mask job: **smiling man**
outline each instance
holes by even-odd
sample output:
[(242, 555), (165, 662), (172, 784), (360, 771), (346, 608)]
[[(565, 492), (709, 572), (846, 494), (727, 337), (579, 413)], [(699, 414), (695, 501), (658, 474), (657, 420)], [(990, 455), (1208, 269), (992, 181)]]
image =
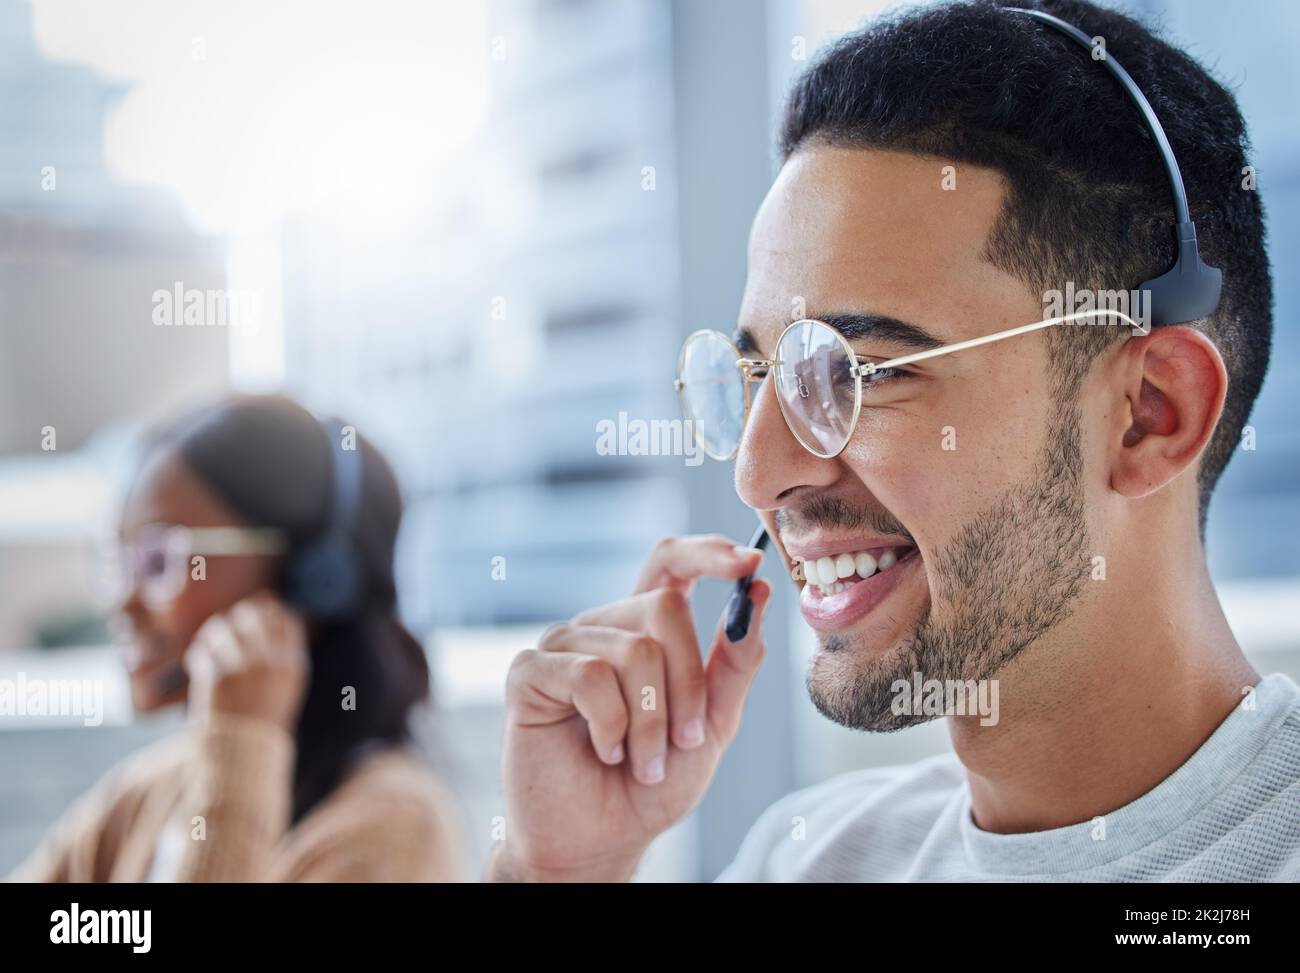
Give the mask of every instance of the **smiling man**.
[[(806, 680), (815, 706), (838, 724), (869, 731), (895, 730), (936, 716), (914, 698), (917, 680), (996, 689), (997, 716), (948, 715), (953, 753), (907, 766), (854, 772), (784, 798), (762, 815), (724, 880), (1271, 880), (1300, 878), (1300, 689), (1284, 675), (1255, 673), (1226, 623), (1207, 570), (1202, 532), (1210, 493), (1236, 445), (1268, 366), (1271, 294), (1260, 202), (1239, 177), (1248, 162), (1242, 121), (1231, 96), (1192, 61), (1125, 17), (1076, 1), (1042, 7), (1080, 28), (1147, 90), (1181, 167), (1206, 266), (1222, 270), (1222, 295), (1194, 319), (1178, 318), (1175, 304), (1047, 319), (1063, 293), (1126, 292), (1168, 271), (1177, 257), (1172, 183), (1140, 112), (1097, 57), (1023, 13), (982, 2), (910, 11), (841, 40), (795, 84), (783, 123), (781, 169), (752, 227), (747, 284), (735, 337), (697, 333), (683, 351), (678, 385), (712, 456), (736, 459), (736, 490), (767, 524), (819, 643)], [(763, 653), (761, 615), (771, 590), (761, 579), (752, 584), (756, 622), (734, 645), (720, 631), (702, 659), (686, 598), (696, 577), (746, 577), (761, 556), (717, 536), (661, 542), (631, 597), (555, 627), (510, 670), (505, 758), (507, 837), (488, 870), (495, 879), (628, 879), (650, 841), (696, 805), (740, 723), (745, 697)], [(645, 708), (646, 686), (662, 704)]]

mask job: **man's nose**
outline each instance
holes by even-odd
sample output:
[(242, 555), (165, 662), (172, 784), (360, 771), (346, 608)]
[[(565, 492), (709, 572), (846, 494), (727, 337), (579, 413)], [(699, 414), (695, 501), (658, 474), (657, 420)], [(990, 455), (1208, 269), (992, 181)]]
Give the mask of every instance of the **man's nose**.
[(824, 488), (834, 483), (842, 472), (838, 460), (818, 458), (804, 448), (794, 436), (786, 422), (778, 401), (771, 373), (755, 387), (749, 416), (742, 434), (735, 470), (736, 490), (743, 502), (755, 510), (770, 510), (789, 504), (797, 492)]

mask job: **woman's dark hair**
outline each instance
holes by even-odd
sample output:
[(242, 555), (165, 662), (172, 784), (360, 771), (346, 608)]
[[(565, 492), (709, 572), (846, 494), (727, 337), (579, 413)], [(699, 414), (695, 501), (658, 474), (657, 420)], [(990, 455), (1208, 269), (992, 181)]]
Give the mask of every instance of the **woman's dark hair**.
[[(339, 622), (310, 624), (311, 674), (296, 732), (297, 754), (293, 786), (293, 819), (297, 821), (333, 790), (353, 760), (375, 744), (408, 741), (410, 710), (429, 696), (430, 676), (422, 646), (399, 622), (393, 567), (394, 551), (403, 505), (395, 476), (383, 456), (358, 433), (356, 443), (363, 469), (359, 505), (352, 519), (351, 537), (359, 562), (362, 594), (356, 614)], [(332, 444), (318, 418), (287, 397), (272, 395), (239, 395), (177, 421), (157, 439), (156, 447), (171, 450), (225, 506), (251, 526), (281, 528), (290, 538), (289, 558), (329, 524), (334, 488)], [(344, 686), (354, 689), (355, 709), (342, 708)]]

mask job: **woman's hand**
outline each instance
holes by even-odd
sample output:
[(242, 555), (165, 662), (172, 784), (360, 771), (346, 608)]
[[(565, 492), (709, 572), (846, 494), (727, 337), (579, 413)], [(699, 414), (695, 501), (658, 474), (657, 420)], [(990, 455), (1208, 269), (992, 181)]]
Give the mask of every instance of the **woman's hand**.
[(190, 680), (189, 698), (191, 717), (204, 722), (216, 713), (267, 719), (293, 735), (305, 695), (310, 669), (306, 630), (302, 619), (272, 593), (263, 591), (241, 600), (225, 612), (213, 615), (199, 628), (182, 661)]

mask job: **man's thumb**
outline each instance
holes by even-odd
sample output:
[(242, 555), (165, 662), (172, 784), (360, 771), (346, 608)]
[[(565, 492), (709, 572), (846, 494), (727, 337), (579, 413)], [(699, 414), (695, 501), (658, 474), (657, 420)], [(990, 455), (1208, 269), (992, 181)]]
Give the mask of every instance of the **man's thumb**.
[(748, 594), (754, 605), (748, 632), (740, 642), (731, 642), (725, 632), (726, 616), (720, 621), (706, 665), (706, 678), (708, 694), (708, 717), (713, 730), (725, 741), (729, 742), (738, 730), (745, 700), (757, 670), (766, 654), (762, 630), (765, 611), (772, 594), (771, 585), (764, 579), (754, 578)]

